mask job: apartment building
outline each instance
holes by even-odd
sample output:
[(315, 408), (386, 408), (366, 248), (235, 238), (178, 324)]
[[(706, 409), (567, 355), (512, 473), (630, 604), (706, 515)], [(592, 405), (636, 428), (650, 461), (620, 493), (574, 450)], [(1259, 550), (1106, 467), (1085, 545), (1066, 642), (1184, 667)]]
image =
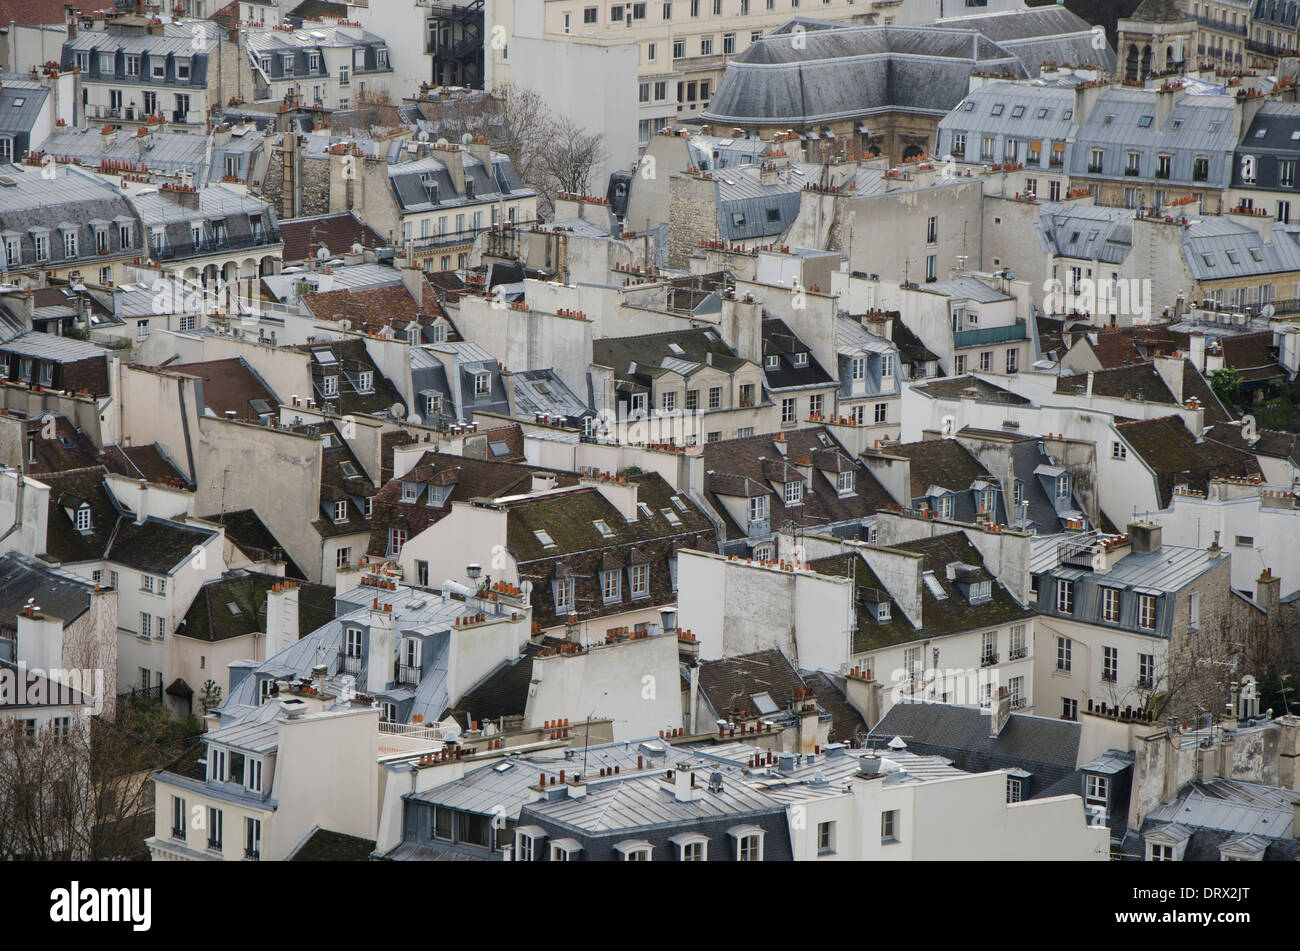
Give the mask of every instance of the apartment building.
[(75, 32), (62, 47), (61, 68), (80, 70), (83, 114), (87, 123), (100, 121), (131, 128), (162, 123), (202, 128), (210, 112), (232, 98), (251, 99), (252, 84), (243, 44), (243, 33), (228, 33), (211, 20), (154, 21), (143, 17), (125, 17), (95, 22), (100, 28)]
[(246, 43), (255, 101), (296, 99), (307, 105), (332, 110), (346, 110), (367, 91), (380, 96), (389, 94), (393, 72), (385, 39), (354, 25), (340, 23), (308, 23), (303, 29), (291, 30), (276, 28), (248, 32)]

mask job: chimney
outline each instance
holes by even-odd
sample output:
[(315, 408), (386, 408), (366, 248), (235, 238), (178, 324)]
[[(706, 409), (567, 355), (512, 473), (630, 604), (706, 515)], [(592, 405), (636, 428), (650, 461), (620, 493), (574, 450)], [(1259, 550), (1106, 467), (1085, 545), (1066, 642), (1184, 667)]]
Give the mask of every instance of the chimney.
[(110, 125), (105, 125), (101, 131), (101, 150), (105, 152), (109, 151), (113, 147), (117, 133), (116, 128)]
[(452, 145), (435, 143), (430, 149), (431, 156), (443, 161), (457, 194), (463, 194), (465, 189), (465, 173), (463, 155), (459, 147)]
[(998, 738), (1011, 716), (1010, 700), (1005, 688), (999, 688), (997, 700), (992, 705), (989, 738)]
[(1262, 606), (1266, 613), (1266, 624), (1271, 629), (1279, 623), (1280, 593), (1280, 577), (1273, 574), (1269, 568), (1265, 568), (1257, 580), (1256, 596), (1255, 601)]
[(582, 484), (591, 486), (597, 489), (611, 505), (613, 505), (628, 522), (635, 522), (639, 521), (638, 498), (638, 484), (634, 481), (618, 481), (616, 476), (609, 479), (583, 479)]
[(697, 783), (694, 770), (689, 768), (678, 768), (672, 773), (673, 791), (676, 802), (691, 802), (702, 798), (704, 791), (703, 786)]
[(266, 637), (267, 635), (266, 658), (272, 657), (296, 643), (299, 638), (299, 587), (289, 582), (275, 582), (267, 592)]
[(1126, 530), (1130, 540), (1131, 552), (1135, 554), (1154, 553), (1161, 548), (1161, 526), (1151, 522), (1132, 522), (1127, 525)]
[(1090, 399), (1093, 395), (1094, 371), (1088, 370), (1086, 378), (1086, 389), (1085, 396)]
[(367, 673), (366, 692), (373, 694), (383, 692), (393, 678), (396, 653), (395, 621), (390, 606), (381, 605), (375, 598), (370, 615), (370, 621), (367, 658)]
[(552, 473), (548, 473), (534, 472), (532, 475), (531, 490), (534, 493), (543, 492), (556, 488), (556, 476)]
[(40, 613), (38, 604), (18, 614), (15, 651), (15, 660), (21, 664), (25, 664), (28, 670), (50, 671), (63, 668), (63, 625), (61, 620), (47, 617)]

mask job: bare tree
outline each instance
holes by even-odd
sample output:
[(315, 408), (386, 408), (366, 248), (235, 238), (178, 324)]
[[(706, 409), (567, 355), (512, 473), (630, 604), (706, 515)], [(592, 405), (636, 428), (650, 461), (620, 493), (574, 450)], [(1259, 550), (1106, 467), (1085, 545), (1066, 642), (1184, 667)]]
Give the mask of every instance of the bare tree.
[(394, 128), (401, 124), (399, 114), (386, 88), (372, 88), (368, 87), (357, 94), (353, 100), (353, 108), (349, 110), (339, 110), (330, 115), (330, 131), (335, 134), (364, 133), (371, 133)]
[(568, 116), (561, 116), (555, 123), (551, 137), (542, 154), (542, 162), (546, 183), (552, 191), (545, 197), (552, 205), (556, 193), (586, 195), (593, 189), (593, 177), (596, 170), (608, 157), (602, 134), (588, 131)]

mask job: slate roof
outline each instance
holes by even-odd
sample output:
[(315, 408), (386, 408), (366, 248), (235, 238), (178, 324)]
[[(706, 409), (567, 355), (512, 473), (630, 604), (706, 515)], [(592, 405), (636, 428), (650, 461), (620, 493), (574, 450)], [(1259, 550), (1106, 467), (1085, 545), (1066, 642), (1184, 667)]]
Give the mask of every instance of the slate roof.
[(201, 393), (203, 410), (220, 418), (227, 418), (227, 414), (233, 412), (233, 419), (256, 422), (261, 414), (275, 413), (281, 400), (241, 356), (217, 360), (169, 365), (167, 370), (197, 377), (202, 381)]
[[(736, 717), (746, 720), (790, 710), (796, 691), (806, 689), (806, 682), (777, 648), (753, 653), (700, 662), (699, 667), (699, 688), (714, 711), (722, 718)], [(774, 709), (762, 709), (755, 703), (754, 695), (766, 694), (774, 705)]]
[[(784, 321), (777, 318), (765, 318), (762, 322), (762, 348), (764, 359), (763, 369), (767, 385), (771, 389), (793, 388), (833, 384), (836, 380), (820, 364), (807, 346), (793, 332)], [(773, 370), (766, 365), (769, 356), (778, 356), (779, 366)], [(802, 353), (803, 366), (796, 365), (794, 357)]]
[(890, 455), (906, 457), (910, 462), (911, 494), (914, 499), (924, 496), (930, 487), (937, 485), (957, 492), (969, 490), (975, 481), (997, 482), (987, 469), (955, 439), (934, 439), (911, 443), (894, 443), (887, 448)]
[[(50, 487), (46, 545), (46, 554), (59, 562), (72, 563), (102, 558), (120, 514), (118, 509), (104, 485), (105, 468), (98, 466), (41, 475), (39, 480)], [(84, 535), (76, 530), (73, 514), (82, 502), (90, 503), (92, 511), (92, 529)]]
[[(613, 368), (617, 377), (634, 380), (638, 374), (629, 371), (631, 363), (636, 363), (638, 371), (654, 373), (660, 369), (664, 358), (675, 359), (680, 363), (705, 364), (706, 355), (711, 355), (712, 365), (725, 372), (732, 372), (745, 363), (733, 353), (716, 331), (701, 328), (622, 337), (605, 337), (593, 341), (593, 363)], [(669, 348), (673, 343), (684, 352), (678, 353)]]
[[(999, 580), (987, 569), (982, 555), (971, 543), (963, 531), (954, 532), (890, 545), (892, 550), (922, 555), (921, 571), (932, 573), (936, 584), (945, 592), (946, 598), (938, 599), (927, 584), (921, 584), (921, 630), (913, 634), (911, 639), (921, 636), (930, 637), (962, 632), (982, 627), (994, 627), (1031, 618), (1035, 612), (1029, 607), (1022, 607)], [(977, 567), (978, 571), (975, 580), (990, 580), (990, 599), (974, 604), (970, 602), (955, 582), (947, 577), (947, 567), (954, 562)]]
[(922, 26), (852, 26), (772, 31), (728, 63), (724, 77), (702, 120), (722, 124), (805, 125), (898, 110), (937, 114), (947, 112), (965, 96), (972, 69), (1036, 77), (1044, 61), (1087, 63), (1102, 59), (1109, 70), (1115, 63), (1110, 49), (1092, 50), (1088, 24), (1061, 6), (1015, 11), (1013, 15), (991, 14), (953, 19)]
[(976, 390), (976, 400), (987, 402), (995, 402), (1013, 405), (1025, 405), (1031, 403), (1029, 399), (1020, 395), (974, 376), (968, 376), (942, 378), (913, 386), (914, 391), (936, 398), (949, 399), (961, 399), (967, 389)]
[(317, 827), (287, 860), (292, 861), (369, 861), (371, 853), (375, 850), (376, 841), (355, 836), (331, 831)]
[(902, 738), (911, 753), (947, 757), (957, 768), (970, 772), (1020, 768), (1032, 773), (1028, 798), (1038, 797), (1075, 770), (1082, 728), (1078, 722), (1012, 713), (998, 737), (989, 737), (991, 715), (976, 708), (929, 702), (916, 702), (905, 699), (893, 706), (871, 731), (871, 738), (882, 745), (896, 736)]
[[(1094, 396), (1099, 396), (1139, 400), (1146, 402), (1173, 404), (1178, 403), (1153, 363), (1143, 363), (1130, 366), (1122, 366), (1093, 372), (1092, 391)], [(1059, 394), (1078, 394), (1086, 392), (1088, 373), (1079, 373), (1059, 376), (1055, 392)]]
[(95, 462), (102, 465), (110, 472), (138, 479), (142, 478), (151, 483), (178, 486), (189, 486), (189, 480), (161, 450), (158, 443), (132, 447), (123, 447), (116, 444), (105, 446), (103, 451), (97, 455)]
[(1270, 330), (1258, 333), (1222, 336), (1216, 341), (1223, 351), (1224, 365), (1235, 369), (1243, 376), (1243, 382), (1257, 382), (1267, 379), (1285, 379), (1288, 372), (1277, 363), (1277, 349), (1273, 344), (1273, 335)]
[(16, 628), (16, 616), (23, 611), (29, 599), (33, 599), (43, 615), (60, 619), (66, 628), (90, 608), (93, 585), (57, 570), (17, 551), (10, 551), (0, 556), (0, 631), (11, 637)]
[(1186, 483), (1192, 491), (1205, 492), (1209, 481), (1213, 478), (1263, 476), (1258, 462), (1251, 454), (1210, 439), (1198, 441), (1186, 427), (1181, 417), (1172, 415), (1148, 420), (1135, 420), (1117, 423), (1117, 431), (1134, 452), (1155, 471), (1161, 508), (1170, 506), (1174, 485)]
[[(454, 705), (454, 710), (465, 713), (465, 720), (495, 721), (501, 718), (524, 715), (532, 680), (533, 662), (541, 648), (530, 643), (521, 656), (503, 663), (459, 699)], [(450, 709), (442, 713), (444, 717), (450, 713)]]
[[(1140, 831), (1143, 841), (1154, 832), (1179, 828), (1191, 833), (1184, 855), (1184, 861), (1220, 861), (1220, 847), (1236, 840), (1238, 844), (1254, 848), (1264, 845), (1263, 857), (1265, 861), (1294, 861), (1300, 857), (1300, 840), (1293, 832), (1295, 791), (1251, 782), (1220, 778), (1206, 781), (1194, 780), (1180, 789), (1176, 797), (1147, 814)], [(1242, 841), (1242, 837), (1252, 837), (1260, 841)]]
[(395, 330), (403, 331), (413, 322), (423, 324), (432, 322), (433, 316), (422, 309), (405, 285), (399, 282), (389, 285), (327, 291), (308, 295), (302, 298), (302, 304), (314, 318), (331, 322), (348, 321), (352, 330), (376, 333), (390, 326)]
[(254, 509), (243, 509), (200, 517), (206, 521), (219, 524), (225, 529), (226, 538), (252, 561), (264, 561), (276, 554), (285, 564), (286, 578), (305, 579), (305, 575), (289, 556), (286, 551), (256, 513)]
[[(237, 569), (207, 582), (199, 589), (175, 634), (209, 642), (214, 642), (255, 632), (266, 633), (266, 607), (268, 589), (284, 580), (273, 575)], [(304, 636), (326, 624), (334, 618), (334, 586), (300, 583), (298, 587), (299, 620), (298, 637)], [(230, 605), (238, 607), (238, 613), (231, 610)]]
[(125, 518), (120, 521), (104, 555), (105, 559), (140, 571), (167, 574), (186, 562), (192, 555), (194, 550), (216, 534), (211, 530), (166, 519), (150, 516), (141, 525)]
[[(728, 539), (747, 537), (747, 526), (735, 525), (717, 496), (751, 496), (764, 493), (769, 496), (769, 521), (775, 531), (791, 520), (797, 526), (814, 526), (823, 530), (830, 524), (851, 522), (868, 516), (894, 501), (866, 466), (853, 460), (825, 426), (788, 431), (779, 445), (772, 434), (708, 443), (704, 447), (705, 491), (723, 521)], [(783, 461), (800, 477), (789, 481), (804, 481), (802, 504), (786, 506), (782, 492), (772, 485), (772, 464)], [(840, 498), (836, 484), (825, 473), (837, 472), (843, 467), (842, 460), (853, 461), (855, 469), (854, 494)], [(806, 480), (793, 465), (803, 458), (809, 458), (812, 479)]]
[[(328, 402), (333, 403), (337, 414), (386, 415), (394, 404), (406, 405), (394, 384), (381, 372), (370, 356), (364, 339), (352, 338), (317, 343), (296, 345), (296, 349), (306, 351), (312, 355), (313, 394), (319, 405)], [(359, 390), (359, 372), (372, 372), (372, 390), (364, 393)], [(329, 376), (338, 376), (338, 391), (332, 395), (325, 395), (323, 380)], [(317, 353), (330, 352), (337, 364), (325, 365), (317, 358)]]
[[(914, 628), (902, 611), (896, 609), (896, 602), (859, 552), (845, 552), (808, 561), (808, 567), (821, 574), (851, 578), (855, 583), (854, 605), (857, 612), (856, 627), (852, 633), (852, 649), (855, 654), (914, 640), (919, 636), (918, 629)], [(881, 622), (876, 609), (878, 605), (886, 602), (891, 605), (889, 619)]]
[(354, 244), (359, 243), (365, 248), (383, 248), (389, 245), (388, 240), (375, 230), (361, 221), (352, 210), (332, 214), (283, 220), (279, 222), (281, 238), (284, 244), (282, 255), (285, 265), (314, 258), (319, 247), (323, 244), (332, 256), (348, 252)]
[(1194, 221), (1183, 230), (1182, 243), (1183, 255), (1191, 276), (1199, 282), (1214, 282), (1227, 279), (1289, 273), (1300, 270), (1300, 246), (1293, 237), (1280, 232), (1267, 241), (1252, 227), (1231, 217), (1211, 216)]
[[(370, 526), (369, 554), (382, 556), (387, 553), (389, 529), (406, 529), (410, 540), (451, 513), (452, 504), (466, 502), (476, 498), (489, 499), (530, 492), (534, 472), (555, 472), (558, 486), (572, 486), (578, 483), (578, 475), (511, 463), (474, 459), (447, 453), (425, 452), (412, 469), (400, 478), (389, 481), (374, 496)], [(420, 483), (419, 495), (415, 501), (403, 501), (403, 482)], [(451, 488), (439, 505), (432, 505), (429, 490), (434, 486)]]
[(83, 431), (78, 429), (63, 415), (54, 415), (54, 428), (55, 438), (44, 438), (45, 425), (52, 414), (44, 413), (29, 420), (26, 426), (28, 453), (25, 468), (26, 472), (40, 479), (42, 473), (84, 468), (98, 464), (98, 450)]
[(1194, 19), (1188, 14), (1179, 9), (1174, 0), (1142, 0), (1132, 12), (1122, 19), (1144, 23), (1174, 23)]

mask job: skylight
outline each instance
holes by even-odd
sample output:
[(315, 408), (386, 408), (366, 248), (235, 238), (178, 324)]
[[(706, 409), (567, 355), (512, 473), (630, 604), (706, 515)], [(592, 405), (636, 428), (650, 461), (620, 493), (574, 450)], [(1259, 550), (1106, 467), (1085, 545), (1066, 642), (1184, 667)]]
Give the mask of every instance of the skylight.
[(352, 478), (357, 477), (358, 473), (355, 467), (351, 462), (345, 461), (340, 463), (340, 470), (346, 478)]
[(1139, 127), (1144, 128), (1150, 127), (1153, 121), (1153, 116), (1149, 115), (1140, 116)]
[(557, 547), (551, 536), (545, 530), (538, 530), (533, 533), (545, 549), (552, 549)]
[(594, 520), (593, 524), (603, 537), (608, 538), (612, 538), (614, 534), (606, 522), (602, 520)]
[(670, 509), (663, 509), (662, 513), (669, 523), (674, 526), (680, 526), (682, 523), (677, 514)]
[(768, 693), (764, 692), (758, 694), (752, 695), (751, 699), (755, 706), (761, 714), (769, 714), (776, 713), (779, 707)]
[(947, 595), (933, 571), (927, 571), (923, 573), (923, 579), (931, 594), (938, 600), (946, 600)]
[(687, 507), (683, 499), (678, 495), (674, 495), (672, 498), (673, 503), (680, 511), (685, 512)]

